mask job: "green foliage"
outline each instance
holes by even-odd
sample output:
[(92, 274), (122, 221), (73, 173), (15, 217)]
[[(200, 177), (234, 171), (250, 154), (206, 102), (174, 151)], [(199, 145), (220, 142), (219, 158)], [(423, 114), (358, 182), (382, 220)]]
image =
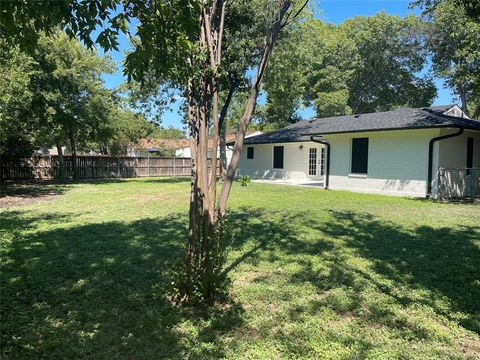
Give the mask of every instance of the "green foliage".
[[(464, 9), (464, 13), (469, 17), (469, 20), (475, 21), (480, 24), (480, 2), (475, 0), (452, 0), (452, 4), (456, 7)], [(419, 6), (423, 8), (425, 14), (429, 14), (437, 9), (438, 6), (442, 6), (445, 0), (415, 0), (411, 2), (411, 6)]]
[(126, 155), (129, 148), (134, 148), (138, 141), (148, 137), (157, 130), (157, 126), (150, 123), (143, 117), (128, 110), (116, 109), (111, 113), (108, 125), (110, 131), (108, 132), (106, 137), (103, 142), (100, 139), (100, 148), (108, 149), (108, 152), (113, 155)]
[(423, 25), (419, 18), (412, 15), (402, 18), (388, 15), (382, 12), (370, 17), (357, 17), (346, 21), (338, 28), (354, 41), (359, 55), (359, 60), (352, 77), (348, 83), (350, 94), (349, 104), (354, 113), (371, 112), (381, 110), (387, 110), (400, 106), (428, 106), (437, 94), (432, 80), (428, 77), (421, 78), (417, 75), (425, 66), (427, 53), (423, 39)]
[(57, 32), (50, 37), (40, 36), (34, 55), (28, 56), (17, 49), (13, 49), (5, 53), (0, 66), (8, 81), (0, 83), (0, 152), (20, 156), (30, 156), (35, 145), (42, 146), (67, 145), (70, 149), (72, 137), (79, 151), (93, 149), (104, 153), (125, 154), (128, 147), (132, 146), (140, 140), (158, 131), (158, 127), (148, 122), (145, 118), (130, 111), (122, 109), (121, 99), (111, 91), (104, 88), (102, 75), (113, 71), (113, 65), (108, 58), (98, 56), (95, 52), (87, 49), (77, 41), (69, 38), (65, 33)]
[(64, 33), (58, 32), (50, 37), (41, 37), (34, 57), (39, 65), (38, 76), (31, 80), (35, 85), (36, 101), (36, 106), (33, 110), (38, 114), (38, 137), (44, 142), (49, 139), (52, 144), (58, 143), (63, 144), (74, 141), (79, 149), (85, 148), (88, 141), (93, 141), (98, 138), (105, 138), (109, 132), (108, 123), (113, 100), (113, 94), (103, 86), (102, 75), (113, 71), (113, 65), (108, 58), (100, 57), (93, 51), (87, 49), (76, 40), (71, 39)]
[[(133, 17), (140, 20), (141, 24), (136, 30), (136, 36), (146, 43), (146, 37), (165, 50), (173, 48), (173, 44), (189, 49), (188, 35), (194, 33), (195, 16), (199, 9), (198, 2), (194, 0), (162, 0), (151, 2), (140, 0), (126, 1), (118, 0), (90, 1), (75, 0), (67, 2), (52, 0), (42, 1), (3, 1), (0, 16), (1, 35), (6, 41), (3, 46), (18, 46), (32, 55), (35, 50), (41, 33), (48, 35), (53, 35), (58, 27), (64, 29), (71, 38), (77, 37), (91, 49), (96, 43), (106, 51), (113, 49), (118, 50), (118, 37), (120, 32), (129, 33), (130, 29), (129, 23)], [(141, 49), (128, 59), (129, 68), (135, 67), (139, 72), (146, 67), (139, 66), (138, 62), (143, 62), (146, 55), (152, 49)], [(169, 51), (164, 58), (156, 58), (156, 60), (163, 60), (159, 66), (173, 60)], [(99, 29), (97, 37), (93, 40), (90, 36)], [(148, 32), (153, 29), (159, 31)]]
[(187, 234), (189, 180), (152, 178), (67, 185), (24, 185), (5, 189), (7, 197), (0, 197), (1, 317), (1, 360), (50, 359), (108, 358), (165, 359), (193, 358), (200, 359), (292, 359), (473, 359), (477, 358), (480, 330), (478, 320), (480, 237), (477, 206), (469, 204), (446, 204), (402, 198), (298, 187), (252, 183), (245, 192), (238, 182), (233, 188), (225, 242), (227, 259), (223, 270), (232, 282), (229, 292), (237, 302), (191, 309), (171, 306), (169, 276), (177, 260), (182, 258), (184, 241)]
[(437, 93), (435, 87), (430, 77), (417, 75), (425, 66), (427, 55), (423, 38), (423, 25), (419, 19), (413, 16), (402, 18), (380, 13), (370, 17), (356, 17), (348, 20), (338, 26), (324, 23), (317, 19), (309, 19), (295, 29), (279, 43), (266, 76), (265, 87), (267, 94), (267, 102), (264, 114), (266, 120), (274, 123), (280, 127), (297, 120), (296, 111), (303, 105), (314, 105), (318, 116), (322, 117), (387, 110), (401, 106), (421, 107), (429, 105)]
[(185, 139), (186, 137), (184, 131), (180, 129), (171, 126), (167, 127), (156, 127), (155, 129), (150, 136), (151, 138), (166, 139)]
[(239, 179), (239, 181), (242, 187), (246, 187), (251, 183), (252, 179), (250, 176), (246, 175), (242, 175)]
[(468, 17), (465, 11), (461, 6), (457, 6), (453, 0), (445, 0), (438, 4), (428, 17), (429, 22), (428, 45), (432, 55), (433, 68), (435, 75), (445, 80), (446, 84), (461, 100), (464, 111), (471, 116), (478, 117), (480, 113), (480, 43), (479, 39), (480, 29), (480, 22), (475, 22)]
[(35, 68), (35, 62), (29, 57), (16, 49), (12, 49), (1, 53), (0, 60), (0, 72), (2, 75), (2, 81), (0, 81), (0, 153), (7, 154), (14, 156), (27, 157), (33, 152), (32, 138), (31, 133), (36, 125), (31, 117), (29, 110), (32, 105), (34, 95), (31, 84), (31, 79), (37, 72)]

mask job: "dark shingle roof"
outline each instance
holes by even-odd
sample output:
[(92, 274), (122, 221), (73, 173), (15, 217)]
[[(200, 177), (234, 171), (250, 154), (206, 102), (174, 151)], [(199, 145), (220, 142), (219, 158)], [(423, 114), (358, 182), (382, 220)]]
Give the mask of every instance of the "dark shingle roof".
[(472, 120), (464, 118), (444, 115), (442, 113), (452, 107), (452, 104), (447, 106), (438, 106), (430, 108), (402, 108), (392, 111), (355, 115), (349, 115), (300, 121), (285, 128), (245, 139), (244, 144), (274, 143), (304, 141), (310, 140), (311, 135), (316, 135), (355, 132), (378, 131), (409, 129), (413, 129), (449, 127), (461, 127), (467, 129), (476, 130), (480, 131), (480, 121)]

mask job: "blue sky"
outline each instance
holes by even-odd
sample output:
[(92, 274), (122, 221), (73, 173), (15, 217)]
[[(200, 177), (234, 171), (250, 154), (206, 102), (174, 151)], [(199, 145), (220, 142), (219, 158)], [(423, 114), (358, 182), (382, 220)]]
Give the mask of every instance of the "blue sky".
[[(401, 0), (320, 0), (316, 16), (324, 21), (338, 24), (349, 18), (356, 16), (369, 16), (383, 10), (389, 14), (403, 16), (414, 13), (419, 14), (419, 9), (409, 9), (409, 1)], [(118, 86), (124, 80), (121, 68), (121, 63), (123, 56), (123, 52), (128, 46), (128, 40), (124, 37), (120, 37), (120, 51), (110, 53), (113, 59), (118, 65), (118, 71), (112, 75), (108, 75), (104, 77), (107, 86), (111, 88)], [(165, 111), (162, 117), (162, 126), (173, 126), (178, 128), (182, 128), (181, 118), (178, 112), (179, 103), (173, 103), (171, 110)], [(446, 104), (455, 102), (450, 91), (444, 88), (442, 81), (437, 80), (438, 95), (433, 104)], [(299, 114), (304, 118), (308, 118), (314, 116), (314, 109), (302, 109)], [(258, 102), (264, 102), (263, 97)]]

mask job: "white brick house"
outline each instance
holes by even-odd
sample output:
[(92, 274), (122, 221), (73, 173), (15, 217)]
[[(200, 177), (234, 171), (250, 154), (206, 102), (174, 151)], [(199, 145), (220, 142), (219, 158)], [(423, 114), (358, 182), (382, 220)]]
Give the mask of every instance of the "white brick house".
[[(238, 173), (250, 175), (256, 179), (277, 179), (297, 182), (313, 180), (322, 181), (324, 187), (342, 190), (418, 197), (437, 196), (438, 168), (460, 169), (471, 168), (480, 168), (480, 122), (466, 118), (456, 104), (418, 109), (404, 108), (393, 111), (358, 115), (352, 115), (302, 121), (282, 129), (246, 139), (241, 156)], [(446, 114), (454, 114), (462, 116), (452, 116)]]

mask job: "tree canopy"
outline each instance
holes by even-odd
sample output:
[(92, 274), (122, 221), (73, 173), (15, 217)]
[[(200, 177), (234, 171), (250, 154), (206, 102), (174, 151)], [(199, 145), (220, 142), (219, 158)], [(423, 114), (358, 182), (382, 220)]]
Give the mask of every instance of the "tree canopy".
[(287, 122), (297, 121), (296, 112), (302, 105), (313, 105), (319, 117), (332, 116), (352, 113), (361, 113), (386, 110), (400, 106), (425, 106), (430, 104), (437, 92), (432, 80), (428, 75), (420, 75), (427, 62), (427, 54), (423, 33), (423, 25), (419, 18), (411, 16), (405, 18), (379, 13), (370, 17), (354, 17), (337, 26), (313, 18), (301, 24), (292, 34), (279, 44), (266, 77), (265, 88), (267, 95), (267, 102), (265, 114), (267, 120), (282, 126)]
[(443, 79), (446, 84), (461, 101), (463, 111), (468, 115), (478, 119), (480, 115), (480, 22), (471, 19), (464, 8), (452, 0), (445, 0), (438, 3), (432, 11), (428, 13), (428, 47), (432, 55), (432, 67), (436, 76)]

